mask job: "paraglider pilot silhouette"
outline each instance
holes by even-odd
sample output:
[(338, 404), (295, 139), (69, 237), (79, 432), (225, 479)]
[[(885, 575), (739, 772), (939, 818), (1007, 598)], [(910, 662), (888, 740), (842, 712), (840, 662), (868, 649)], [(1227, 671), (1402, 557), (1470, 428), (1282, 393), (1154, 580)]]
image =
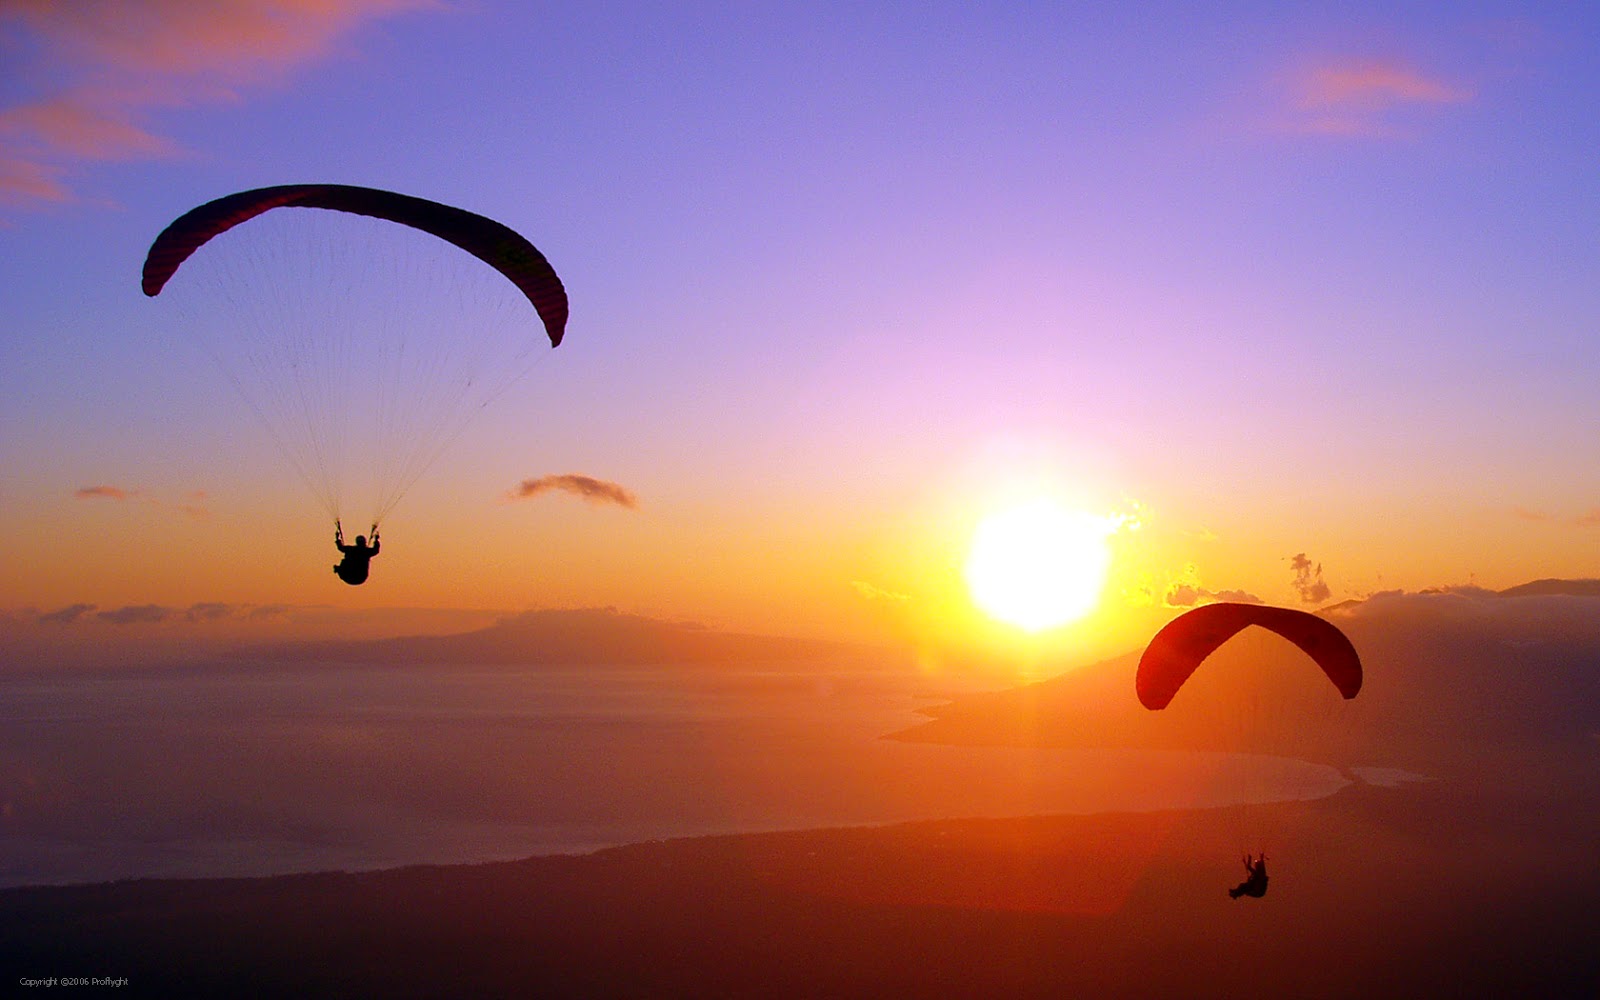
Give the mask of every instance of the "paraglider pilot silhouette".
[(1260, 899), (1265, 895), (1268, 885), (1268, 878), (1265, 867), (1266, 856), (1263, 854), (1253, 861), (1247, 853), (1243, 860), (1247, 875), (1247, 879), (1236, 887), (1227, 891), (1230, 897), (1236, 899), (1242, 895)]
[(336, 518), (336, 546), (343, 555), (341, 562), (333, 567), (334, 571), (344, 583), (351, 585), (359, 585), (365, 582), (369, 573), (369, 560), (379, 553), (380, 544), (378, 527), (375, 523), (371, 529), (372, 543), (369, 547), (365, 537), (358, 535), (353, 545), (344, 544), (342, 527)]

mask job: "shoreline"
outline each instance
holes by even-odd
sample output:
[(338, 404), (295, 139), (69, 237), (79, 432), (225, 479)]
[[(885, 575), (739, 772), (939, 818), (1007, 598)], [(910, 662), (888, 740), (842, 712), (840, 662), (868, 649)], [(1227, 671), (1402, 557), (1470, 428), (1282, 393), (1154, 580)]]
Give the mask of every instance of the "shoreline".
[(93, 954), (96, 975), (126, 976), (135, 993), (171, 994), (172, 984), (240, 996), (453, 995), (775, 996), (996, 995), (1223, 996), (1244, 992), (1285, 995), (1512, 995), (1582, 996), (1600, 980), (1600, 961), (1588, 922), (1600, 883), (1591, 852), (1600, 791), (1572, 784), (1555, 800), (1535, 789), (1475, 788), (1443, 780), (1394, 789), (1360, 785), (1324, 799), (1273, 808), (1285, 832), (1273, 849), (1273, 887), (1263, 901), (1230, 901), (1223, 890), (1238, 878), (1238, 848), (1219, 810), (955, 820), (677, 839), (519, 861), (246, 879), (151, 880), (0, 891), (0, 926), (19, 976), (49, 967), (76, 975)]
[[(0, 892), (16, 889), (76, 887), (150, 881), (202, 882), (215, 880), (276, 878), (323, 874), (368, 874), (422, 867), (442, 868), (515, 862), (537, 858), (581, 857), (631, 846), (713, 838), (813, 833), (834, 830), (876, 829), (916, 823), (948, 823), (1147, 814), (1164, 812), (1221, 811), (1314, 801), (1334, 796), (1360, 785), (1380, 785), (1354, 772), (1386, 769), (1360, 768), (1340, 769), (1308, 762), (1294, 762), (1327, 771), (1327, 785), (1313, 788), (1308, 779), (1300, 779), (1295, 793), (1259, 800), (1213, 801), (1183, 803), (1161, 802), (1144, 806), (1126, 805), (1079, 809), (1056, 809), (1022, 812), (1000, 810), (859, 820), (790, 823), (744, 824), (694, 829), (680, 829), (654, 834), (534, 847), (494, 849), (481, 854), (459, 857), (381, 860), (372, 863), (332, 864), (320, 867), (274, 867), (269, 857), (254, 865), (218, 861), (218, 872), (154, 872), (94, 878), (0, 884)], [(1215, 764), (1209, 759), (1241, 756), (1202, 752), (1108, 750), (1031, 748), (1046, 752), (1101, 754), (1117, 756), (1150, 754), (1183, 762), (1195, 758), (1195, 771), (1209, 771)], [(1016, 747), (967, 747), (951, 744), (952, 750), (1028, 750)], [(354, 849), (351, 854), (382, 854), (382, 850)], [(493, 831), (483, 831), (489, 839), (505, 836)]]

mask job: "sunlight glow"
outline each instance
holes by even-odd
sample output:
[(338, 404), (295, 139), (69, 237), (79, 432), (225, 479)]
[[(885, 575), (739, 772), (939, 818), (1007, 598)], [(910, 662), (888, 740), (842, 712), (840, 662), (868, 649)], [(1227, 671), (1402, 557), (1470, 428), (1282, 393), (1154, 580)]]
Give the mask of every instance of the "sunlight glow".
[(1116, 521), (1063, 507), (1050, 500), (1040, 499), (1000, 510), (986, 516), (977, 526), (965, 568), (965, 579), (974, 602), (991, 617), (1034, 633), (1076, 620), (1094, 610), (1104, 587), (1112, 558), (1107, 538), (1116, 530)]

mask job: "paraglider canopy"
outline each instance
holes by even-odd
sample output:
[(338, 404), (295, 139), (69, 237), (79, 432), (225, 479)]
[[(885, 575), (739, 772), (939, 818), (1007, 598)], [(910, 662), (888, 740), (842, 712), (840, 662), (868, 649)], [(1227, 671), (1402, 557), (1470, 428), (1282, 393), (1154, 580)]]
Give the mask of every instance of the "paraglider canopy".
[(142, 288), (146, 296), (156, 296), (182, 263), (210, 238), (274, 208), (290, 206), (336, 210), (373, 217), (416, 228), (450, 242), (495, 268), (523, 292), (540, 316), (553, 346), (560, 345), (569, 311), (565, 289), (544, 256), (524, 238), (505, 225), (467, 211), (419, 198), (370, 188), (333, 184), (274, 186), (235, 193), (198, 206), (174, 221), (155, 239), (143, 267)]
[(1182, 685), (1208, 656), (1239, 632), (1251, 626), (1259, 626), (1288, 639), (1314, 660), (1345, 699), (1355, 698), (1362, 685), (1362, 666), (1356, 650), (1340, 629), (1327, 620), (1307, 612), (1272, 606), (1235, 603), (1216, 603), (1191, 610), (1170, 622), (1156, 634), (1141, 657), (1136, 678), (1138, 698), (1147, 709), (1164, 710)]

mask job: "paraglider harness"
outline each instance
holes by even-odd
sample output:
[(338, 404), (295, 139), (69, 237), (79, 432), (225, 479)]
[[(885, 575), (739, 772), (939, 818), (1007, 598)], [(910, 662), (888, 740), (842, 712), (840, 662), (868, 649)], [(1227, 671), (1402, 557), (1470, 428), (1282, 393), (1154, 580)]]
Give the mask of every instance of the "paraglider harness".
[(336, 517), (336, 546), (345, 557), (332, 568), (343, 582), (352, 586), (364, 583), (368, 576), (370, 558), (378, 553), (380, 545), (378, 524), (374, 523), (370, 530), (371, 545), (359, 544), (349, 546), (345, 545), (340, 521)]

